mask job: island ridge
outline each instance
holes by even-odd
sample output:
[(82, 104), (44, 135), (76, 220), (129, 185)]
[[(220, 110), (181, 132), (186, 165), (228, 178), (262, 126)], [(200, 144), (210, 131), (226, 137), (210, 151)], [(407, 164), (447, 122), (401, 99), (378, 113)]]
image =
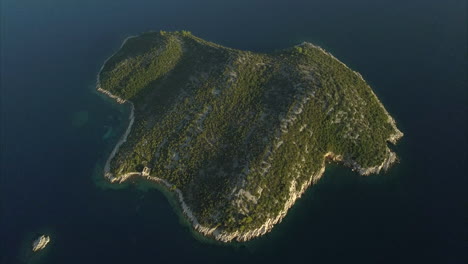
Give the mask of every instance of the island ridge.
[(148, 32), (125, 40), (119, 51), (106, 60), (98, 76), (97, 89), (122, 104), (128, 104), (131, 108), (128, 128), (109, 156), (104, 168), (104, 175), (110, 182), (121, 183), (132, 177), (140, 177), (160, 183), (175, 193), (185, 215), (198, 232), (220, 241), (246, 241), (266, 233), (285, 216), (288, 210), (307, 188), (323, 175), (327, 159), (338, 161), (364, 175), (388, 169), (397, 159), (396, 154), (389, 149), (388, 143), (395, 144), (403, 135), (396, 126), (395, 122), (362, 77), (323, 49), (308, 43), (266, 54), (232, 49), (203, 40), (186, 31), (176, 32)]

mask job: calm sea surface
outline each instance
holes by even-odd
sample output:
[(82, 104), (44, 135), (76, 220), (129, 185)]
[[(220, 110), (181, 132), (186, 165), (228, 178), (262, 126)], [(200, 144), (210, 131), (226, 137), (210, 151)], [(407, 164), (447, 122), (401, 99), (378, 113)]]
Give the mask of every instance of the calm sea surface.
[[(467, 155), (467, 6), (465, 0), (385, 1), (376, 0), (230, 1), (184, 0), (160, 1), (125, 0), (2, 0), (0, 9), (1, 101), (0, 264), (31, 263), (200, 263), (467, 263), (468, 232)], [(387, 173), (363, 178), (338, 165), (329, 166), (322, 180), (306, 192), (283, 221), (270, 234), (248, 243), (224, 246), (200, 241), (181, 220), (164, 195), (154, 188), (143, 190), (134, 186), (117, 190), (96, 185), (95, 170), (122, 132), (127, 117), (125, 111), (94, 92), (95, 77), (104, 60), (117, 50), (125, 37), (150, 30), (189, 30), (202, 38), (234, 48), (264, 52), (285, 48), (303, 41), (310, 41), (323, 47), (365, 77), (406, 135), (395, 149), (402, 161)], [(46, 250), (34, 256), (28, 253), (31, 239), (42, 231), (52, 235), (52, 242)]]

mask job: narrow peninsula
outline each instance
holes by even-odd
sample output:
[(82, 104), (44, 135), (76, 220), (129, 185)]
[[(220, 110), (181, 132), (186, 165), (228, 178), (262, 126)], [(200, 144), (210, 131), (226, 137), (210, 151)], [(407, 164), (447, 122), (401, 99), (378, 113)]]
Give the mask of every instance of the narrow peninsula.
[(307, 188), (323, 175), (327, 159), (339, 162), (363, 175), (385, 171), (397, 158), (387, 145), (396, 143), (403, 135), (397, 128), (395, 122), (362, 77), (323, 49), (308, 43), (266, 54), (228, 48), (199, 38), (186, 31), (176, 32), (149, 32), (126, 40), (119, 50), (105, 62), (98, 76), (97, 89), (122, 104), (129, 104), (131, 108), (128, 128), (109, 156), (104, 168), (104, 176), (113, 183), (121, 183), (132, 177), (141, 177), (164, 185), (175, 194), (185, 215), (196, 231), (220, 241), (246, 241), (269, 232), (286, 214), (288, 210)]

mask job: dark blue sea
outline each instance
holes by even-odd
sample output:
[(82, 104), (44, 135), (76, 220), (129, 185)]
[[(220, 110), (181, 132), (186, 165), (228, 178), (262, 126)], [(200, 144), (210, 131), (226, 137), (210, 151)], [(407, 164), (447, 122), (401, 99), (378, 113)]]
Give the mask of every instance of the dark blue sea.
[[(463, 0), (308, 0), (260, 1), (170, 0), (164, 1), (122, 0), (1, 0), (0, 19), (1, 90), (0, 145), (0, 264), (33, 263), (60, 264), (105, 263), (380, 263), (468, 263), (467, 105), (467, 2)], [(203, 240), (193, 234), (163, 193), (156, 189), (131, 186), (115, 190), (98, 184), (96, 170), (121, 134), (127, 119), (127, 112), (94, 91), (96, 76), (105, 59), (118, 50), (124, 38), (151, 30), (188, 30), (200, 37), (233, 48), (263, 52), (269, 52), (307, 41), (321, 46), (364, 76), (405, 134), (395, 150), (401, 162), (384, 174), (362, 177), (339, 165), (329, 165), (321, 181), (306, 192), (283, 221), (268, 235), (247, 243), (222, 245)], [(34, 255), (29, 252), (32, 239), (42, 233), (50, 234), (53, 242), (43, 251)]]

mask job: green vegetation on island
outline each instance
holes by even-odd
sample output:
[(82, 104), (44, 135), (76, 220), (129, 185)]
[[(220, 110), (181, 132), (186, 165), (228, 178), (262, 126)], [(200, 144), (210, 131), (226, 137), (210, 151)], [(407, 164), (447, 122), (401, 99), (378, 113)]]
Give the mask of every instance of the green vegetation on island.
[(395, 143), (402, 135), (376, 96), (360, 75), (320, 48), (308, 43), (267, 54), (231, 49), (201, 39), (188, 32), (148, 32), (128, 39), (117, 53), (107, 60), (99, 75), (99, 89), (134, 105), (134, 119), (129, 134), (111, 157), (105, 172), (109, 179), (118, 180), (132, 173), (156, 180), (163, 180), (170, 190), (178, 192), (188, 209), (184, 209), (196, 229), (219, 240), (228, 241), (235, 239), (242, 241), (265, 233), (282, 218), (294, 201), (311, 183), (320, 177), (327, 157), (339, 160), (363, 174), (377, 173), (395, 160), (395, 155), (387, 147), (388, 142)]

